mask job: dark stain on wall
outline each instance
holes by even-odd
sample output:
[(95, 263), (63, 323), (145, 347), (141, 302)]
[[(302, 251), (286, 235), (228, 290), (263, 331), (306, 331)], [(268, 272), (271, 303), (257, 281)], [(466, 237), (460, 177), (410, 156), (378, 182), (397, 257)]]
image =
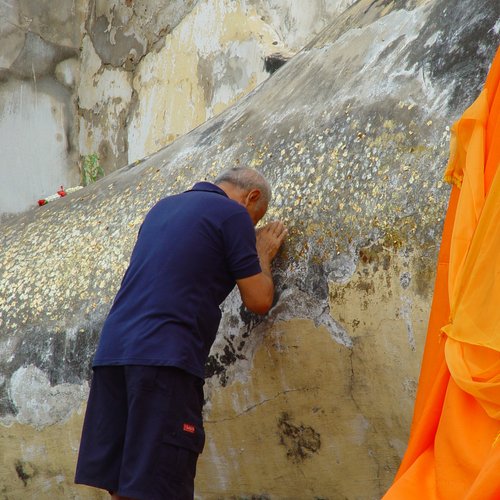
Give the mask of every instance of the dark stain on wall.
[(269, 74), (273, 74), (275, 72), (287, 62), (289, 59), (282, 54), (278, 53), (274, 53), (269, 55), (264, 58), (264, 68)]
[[(0, 361), (0, 372), (7, 374), (9, 379), (16, 370), (23, 366), (33, 365), (46, 373), (52, 386), (64, 383), (80, 384), (86, 380), (90, 380), (92, 371), (91, 367), (103, 321), (81, 328), (73, 334), (38, 328), (27, 332), (17, 346), (12, 362)], [(9, 384), (0, 384), (0, 416), (15, 414), (16, 410), (9, 395)]]
[(63, 332), (41, 331), (25, 337), (16, 350), (14, 362), (10, 365), (17, 370), (20, 366), (34, 365), (46, 373), (52, 385), (64, 383), (80, 383), (91, 378), (91, 366), (102, 325), (101, 323), (84, 328), (80, 328), (73, 336)]
[(223, 386), (227, 385), (227, 380), (226, 367), (222, 364), (217, 355), (210, 355), (207, 360), (205, 367), (205, 374), (206, 378), (210, 378), (214, 376), (218, 376), (221, 384)]
[(36, 474), (36, 469), (31, 463), (20, 460), (17, 460), (14, 465), (17, 474), (19, 478), (23, 483), (25, 487), (28, 485), (28, 481), (33, 478)]
[[(242, 352), (246, 344), (246, 340), (250, 335), (253, 330), (265, 320), (264, 316), (258, 315), (251, 312), (241, 304), (238, 315), (233, 314), (229, 316), (228, 324), (234, 328), (241, 326), (240, 332), (236, 336), (233, 332), (225, 335), (222, 328), (219, 332), (219, 335), (224, 335), (225, 344), (221, 351), (211, 354), (208, 358), (205, 367), (205, 374), (207, 378), (217, 376), (221, 385), (226, 386), (228, 382), (227, 369), (238, 361), (246, 358)], [(274, 298), (274, 304), (276, 303), (279, 293)], [(222, 308), (223, 312), (226, 312), (224, 307), (223, 303)]]
[(321, 300), (325, 300), (328, 296), (328, 287), (327, 274), (325, 270), (324, 265), (320, 260), (320, 256), (314, 255), (309, 258), (307, 269), (307, 271), (302, 278), (297, 281), (297, 285), (300, 290), (316, 297)]
[(321, 444), (320, 434), (314, 430), (311, 426), (307, 426), (303, 424), (297, 425), (291, 422), (291, 417), (288, 413), (283, 412), (278, 421), (278, 431), (280, 439), (280, 444), (286, 448), (286, 456), (293, 462), (298, 463), (303, 461), (319, 451)]

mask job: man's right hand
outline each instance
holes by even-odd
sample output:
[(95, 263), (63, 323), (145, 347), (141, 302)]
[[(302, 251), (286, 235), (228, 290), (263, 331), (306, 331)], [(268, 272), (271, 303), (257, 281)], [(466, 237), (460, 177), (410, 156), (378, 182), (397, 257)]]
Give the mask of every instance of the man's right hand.
[(282, 244), (287, 233), (285, 226), (281, 221), (274, 221), (269, 223), (256, 231), (256, 246), (261, 266), (262, 272), (256, 275), (238, 280), (237, 283), (244, 305), (251, 311), (258, 314), (265, 314), (272, 307), (274, 292), (274, 286), (271, 271), (271, 263)]
[(287, 230), (282, 221), (273, 221), (256, 230), (256, 247), (262, 268), (268, 268), (281, 246), (287, 233)]

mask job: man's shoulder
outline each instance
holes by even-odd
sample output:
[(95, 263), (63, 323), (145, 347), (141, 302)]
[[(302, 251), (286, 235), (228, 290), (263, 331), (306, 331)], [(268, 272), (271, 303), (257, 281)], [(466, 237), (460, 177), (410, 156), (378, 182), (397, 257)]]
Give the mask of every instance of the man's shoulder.
[(173, 198), (172, 203), (176, 203), (177, 201), (181, 201), (187, 205), (194, 205), (204, 207), (204, 214), (221, 215), (219, 216), (224, 219), (238, 214), (244, 216), (248, 213), (245, 207), (232, 199), (214, 192), (206, 191), (187, 191), (179, 195), (180, 199)]
[(169, 212), (170, 213), (182, 218), (186, 217), (200, 220), (210, 220), (215, 223), (223, 224), (229, 219), (239, 219), (243, 225), (247, 222), (252, 225), (251, 219), (245, 207), (234, 200), (215, 192), (196, 190), (190, 190), (181, 193), (168, 196), (158, 201), (150, 211), (150, 217), (168, 217)]

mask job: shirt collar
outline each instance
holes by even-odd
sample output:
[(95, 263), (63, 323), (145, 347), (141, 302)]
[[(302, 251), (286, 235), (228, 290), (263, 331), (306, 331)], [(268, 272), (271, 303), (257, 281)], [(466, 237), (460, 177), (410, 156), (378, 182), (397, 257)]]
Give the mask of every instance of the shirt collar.
[(213, 192), (217, 194), (220, 194), (226, 197), (228, 197), (226, 193), (218, 186), (212, 183), (203, 181), (204, 182), (198, 182), (188, 191), (198, 191)]

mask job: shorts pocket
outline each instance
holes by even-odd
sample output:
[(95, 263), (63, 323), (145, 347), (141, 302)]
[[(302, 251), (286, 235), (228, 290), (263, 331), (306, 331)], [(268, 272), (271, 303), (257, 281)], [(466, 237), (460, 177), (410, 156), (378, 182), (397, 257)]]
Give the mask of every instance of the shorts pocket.
[(196, 473), (196, 469), (198, 454), (190, 450), (163, 442), (161, 445), (157, 467), (158, 476), (153, 486), (154, 493), (153, 498), (163, 499), (167, 498), (173, 500), (192, 500), (194, 493), (194, 480)]
[(183, 421), (178, 421), (171, 424), (163, 437), (163, 443), (186, 449), (199, 455), (203, 451), (205, 440), (205, 433), (201, 422)]

